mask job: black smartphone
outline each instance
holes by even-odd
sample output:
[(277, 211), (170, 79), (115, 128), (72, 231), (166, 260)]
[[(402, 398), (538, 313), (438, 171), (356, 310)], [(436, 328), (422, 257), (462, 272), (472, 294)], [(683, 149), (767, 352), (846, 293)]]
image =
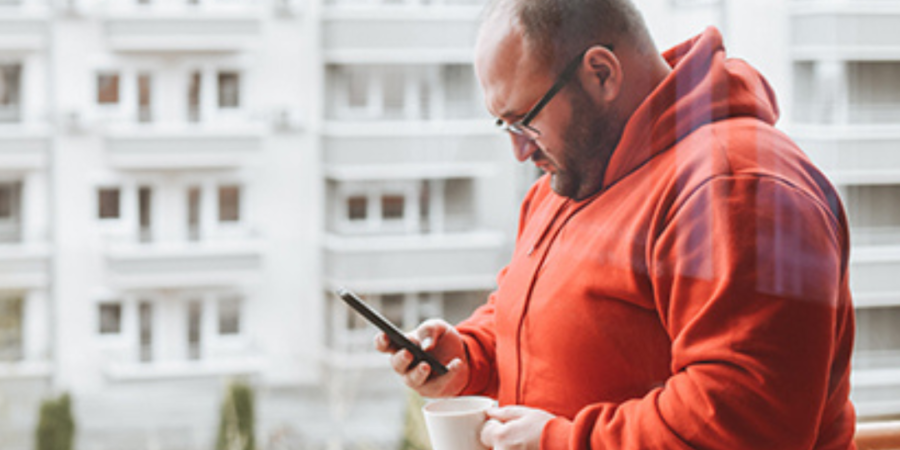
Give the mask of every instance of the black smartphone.
[(335, 292), (339, 297), (352, 308), (385, 333), (392, 343), (399, 348), (406, 349), (413, 355), (414, 359), (410, 367), (411, 368), (423, 361), (427, 362), (431, 367), (433, 375), (442, 375), (448, 372), (448, 369), (435, 358), (410, 340), (392, 323), (350, 291), (344, 288), (340, 288)]

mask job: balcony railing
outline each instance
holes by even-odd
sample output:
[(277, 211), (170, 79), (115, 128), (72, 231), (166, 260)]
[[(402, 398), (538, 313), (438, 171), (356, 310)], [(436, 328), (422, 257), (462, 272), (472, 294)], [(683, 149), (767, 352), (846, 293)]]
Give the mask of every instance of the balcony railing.
[(110, 244), (106, 252), (106, 256), (110, 277), (117, 285), (130, 288), (175, 287), (194, 287), (221, 284), (225, 279), (235, 283), (256, 282), (259, 276), (263, 254), (259, 241), (241, 241), (199, 244), (195, 243), (152, 243), (148, 244), (132, 243), (120, 243)]
[(0, 223), (0, 244), (17, 243), (21, 242), (22, 238), (21, 230), (21, 226), (18, 224)]
[(0, 123), (16, 123), (21, 121), (21, 109), (19, 105), (0, 105)]
[(858, 450), (894, 450), (900, 448), (900, 421), (887, 421), (883, 422), (862, 422), (857, 424), (855, 440)]
[[(889, 103), (883, 104), (850, 104), (842, 106), (835, 102), (823, 102), (802, 101), (794, 103), (794, 111), (793, 116), (795, 121), (802, 124), (856, 126), (863, 125), (895, 125), (900, 123), (900, 104)], [(885, 89), (893, 89), (891, 86)]]
[(264, 127), (254, 124), (239, 124), (226, 129), (225, 125), (218, 127), (167, 127), (163, 125), (155, 126), (151, 124), (124, 124), (120, 127), (111, 127), (105, 132), (111, 166), (122, 169), (179, 168), (204, 168), (239, 167), (259, 152), (262, 147)]
[(886, 184), (900, 182), (900, 154), (896, 150), (900, 142), (900, 122), (879, 124), (835, 124), (827, 125), (822, 121), (821, 124), (795, 126), (790, 133), (800, 146), (821, 169), (827, 173), (833, 182), (840, 184)]
[(142, 3), (138, 2), (121, 4), (117, 4), (106, 12), (106, 36), (111, 48), (121, 51), (241, 51), (257, 46), (261, 33), (261, 10), (259, 5), (247, 2), (225, 3), (207, 2), (200, 4), (185, 2)]
[(900, 297), (900, 281), (896, 275), (900, 270), (900, 246), (862, 246), (855, 247), (851, 259), (851, 266), (850, 271), (853, 275), (850, 280), (851, 288), (854, 294), (854, 299), (858, 306), (896, 306)]
[(46, 5), (40, 2), (18, 2), (6, 0), (0, 0), (0, 50), (10, 50), (14, 51), (27, 50), (39, 50), (47, 44), (48, 36), (47, 30), (49, 14)]
[(839, 1), (797, 1), (792, 4), (791, 25), (791, 43), (795, 57), (801, 59), (814, 59), (827, 57), (857, 60), (879, 59), (900, 53), (900, 34), (895, 32), (900, 22), (900, 9), (895, 1)]
[(326, 238), (324, 262), (327, 280), (334, 285), (351, 285), (362, 291), (383, 291), (386, 287), (399, 285), (423, 291), (446, 290), (468, 290), (489, 289), (494, 285), (496, 272), (502, 265), (502, 235), (485, 232), (454, 235), (375, 237), (339, 237), (331, 234)]
[[(404, 136), (397, 126), (390, 126), (388, 130), (377, 126), (359, 127), (346, 126), (341, 130), (329, 128), (324, 139), (325, 163), (326, 167), (363, 168), (369, 169), (387, 166), (420, 165), (446, 166), (466, 162), (469, 166), (482, 165), (491, 165), (507, 156), (508, 151), (504, 137), (491, 128), (486, 129), (482, 122), (477, 122), (468, 129), (429, 133), (421, 130), (416, 136), (411, 129)], [(390, 135), (390, 130), (396, 134)]]

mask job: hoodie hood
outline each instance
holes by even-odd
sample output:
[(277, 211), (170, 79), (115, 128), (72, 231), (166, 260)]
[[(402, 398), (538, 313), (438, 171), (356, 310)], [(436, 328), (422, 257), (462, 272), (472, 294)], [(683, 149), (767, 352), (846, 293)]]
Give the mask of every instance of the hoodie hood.
[(642, 165), (656, 155), (670, 148), (696, 129), (708, 124), (733, 118), (755, 118), (773, 126), (778, 118), (779, 112), (773, 90), (763, 76), (744, 61), (726, 58), (722, 37), (717, 28), (711, 27), (698, 36), (662, 53), (673, 70), (638, 108), (627, 123), (619, 144), (612, 156), (604, 180), (604, 190)]

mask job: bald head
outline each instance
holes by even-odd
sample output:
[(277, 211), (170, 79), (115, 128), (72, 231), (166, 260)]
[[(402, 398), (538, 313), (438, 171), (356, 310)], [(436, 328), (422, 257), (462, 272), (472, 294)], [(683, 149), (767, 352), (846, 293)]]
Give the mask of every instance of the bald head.
[(525, 45), (542, 63), (557, 69), (575, 55), (591, 45), (610, 45), (616, 48), (628, 47), (640, 53), (653, 54), (657, 52), (643, 18), (631, 0), (489, 0), (483, 27), (494, 26), (497, 20), (512, 19), (520, 26)]
[(601, 189), (607, 164), (631, 115), (672, 69), (657, 51), (640, 15), (629, 0), (492, 0), (478, 37), (475, 50), (475, 70), (484, 93), (488, 111), (507, 125), (516, 158), (520, 161), (530, 160), (551, 176), (551, 186), (556, 193), (573, 199), (583, 199)]

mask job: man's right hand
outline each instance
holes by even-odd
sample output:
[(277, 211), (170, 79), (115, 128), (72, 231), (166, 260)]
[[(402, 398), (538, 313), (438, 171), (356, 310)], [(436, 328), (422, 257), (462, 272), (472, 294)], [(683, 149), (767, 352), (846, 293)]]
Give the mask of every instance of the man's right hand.
[(468, 382), (469, 368), (462, 338), (453, 326), (442, 320), (432, 319), (422, 323), (419, 327), (407, 335), (408, 338), (447, 366), (448, 371), (445, 375), (431, 377), (431, 366), (423, 361), (410, 369), (410, 365), (414, 359), (411, 353), (393, 346), (384, 333), (379, 333), (375, 339), (376, 349), (381, 352), (391, 354), (390, 362), (392, 367), (403, 379), (406, 385), (424, 397), (434, 398), (455, 396), (459, 394)]

